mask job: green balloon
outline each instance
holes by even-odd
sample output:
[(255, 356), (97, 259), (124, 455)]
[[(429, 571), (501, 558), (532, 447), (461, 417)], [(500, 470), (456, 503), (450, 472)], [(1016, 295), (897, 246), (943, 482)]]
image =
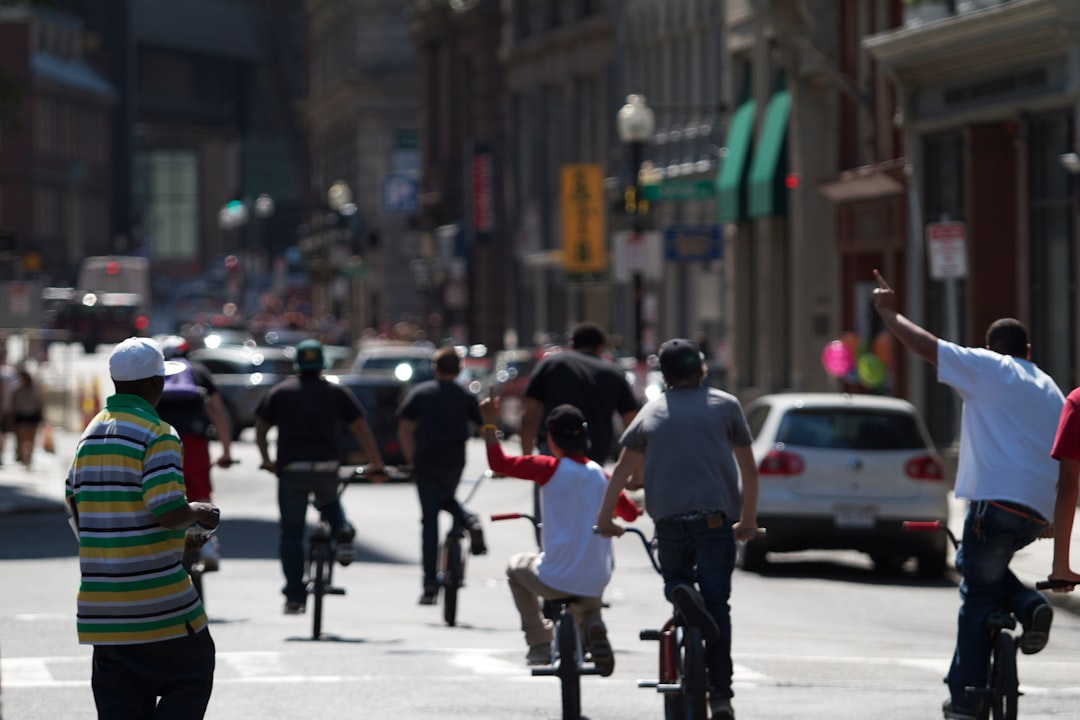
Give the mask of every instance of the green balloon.
[(885, 382), (887, 375), (887, 371), (883, 362), (875, 355), (871, 353), (864, 353), (858, 358), (857, 365), (857, 374), (860, 382), (869, 389), (877, 389)]

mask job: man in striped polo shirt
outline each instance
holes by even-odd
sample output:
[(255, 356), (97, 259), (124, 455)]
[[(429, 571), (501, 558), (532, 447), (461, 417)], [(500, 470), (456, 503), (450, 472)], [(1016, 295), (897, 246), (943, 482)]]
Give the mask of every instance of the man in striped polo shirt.
[(197, 524), (209, 529), (217, 528), (218, 511), (211, 503), (186, 502), (180, 439), (170, 425), (162, 421), (154, 408), (161, 398), (165, 375), (181, 371), (178, 364), (166, 363), (157, 342), (144, 338), (130, 338), (115, 346), (108, 363), (116, 391), (84, 430), (66, 479), (66, 496), (78, 536), (81, 582), (78, 595), (77, 626), (80, 643), (93, 645), (92, 686), (99, 720), (161, 716), (203, 719), (212, 689), (216, 654), (204, 608), (182, 563), (187, 529)]

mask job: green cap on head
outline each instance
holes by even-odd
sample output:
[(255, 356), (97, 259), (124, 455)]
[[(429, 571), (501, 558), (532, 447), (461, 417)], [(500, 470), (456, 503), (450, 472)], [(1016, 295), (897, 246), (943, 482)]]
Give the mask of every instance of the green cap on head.
[(302, 341), (295, 346), (296, 355), (295, 365), (299, 371), (321, 370), (325, 367), (324, 360), (323, 347), (322, 343), (314, 339), (307, 339)]

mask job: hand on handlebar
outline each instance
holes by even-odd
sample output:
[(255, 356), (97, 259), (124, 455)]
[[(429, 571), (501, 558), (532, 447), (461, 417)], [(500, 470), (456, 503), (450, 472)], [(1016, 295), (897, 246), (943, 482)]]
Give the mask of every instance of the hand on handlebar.
[(606, 537), (619, 537), (625, 533), (625, 528), (611, 520), (597, 522), (593, 527), (593, 532)]
[(765, 535), (765, 529), (757, 526), (756, 524), (746, 524), (740, 521), (734, 524), (733, 528), (733, 532), (736, 540), (742, 542), (749, 541), (761, 536)]

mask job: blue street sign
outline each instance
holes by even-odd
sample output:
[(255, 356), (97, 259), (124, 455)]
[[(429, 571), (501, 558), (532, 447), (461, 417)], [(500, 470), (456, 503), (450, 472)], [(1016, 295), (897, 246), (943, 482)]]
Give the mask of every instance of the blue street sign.
[(664, 229), (663, 235), (665, 256), (667, 260), (680, 262), (720, 260), (723, 256), (723, 246), (720, 225), (703, 225), (701, 226), (670, 226)]
[(401, 174), (389, 174), (383, 178), (381, 188), (381, 206), (384, 213), (391, 214), (414, 214), (418, 209), (418, 197), (419, 191), (417, 179)]

